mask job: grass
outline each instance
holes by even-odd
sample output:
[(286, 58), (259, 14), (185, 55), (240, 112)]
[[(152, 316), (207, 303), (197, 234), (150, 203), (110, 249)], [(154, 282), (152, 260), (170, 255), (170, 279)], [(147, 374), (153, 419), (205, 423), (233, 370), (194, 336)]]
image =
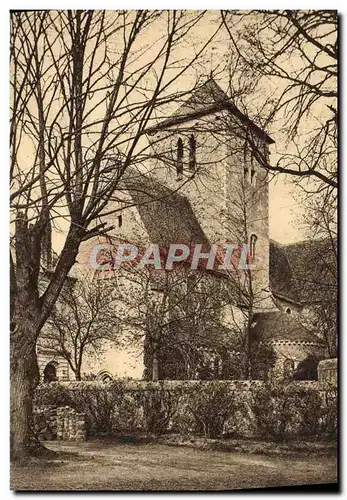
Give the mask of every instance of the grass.
[(11, 489), (20, 490), (115, 490), (162, 490), (227, 490), (313, 484), (320, 484), (336, 482), (336, 452), (324, 455), (295, 453), (288, 456), (253, 453), (242, 453), (228, 450), (228, 452), (210, 449), (170, 446), (166, 444), (144, 442), (138, 443), (126, 443), (108, 439), (87, 441), (83, 443), (67, 442), (51, 442), (46, 446), (58, 453), (51, 459), (32, 459), (26, 463), (11, 465)]
[(180, 435), (170, 434), (172, 435), (163, 436), (159, 438), (159, 443), (175, 446), (185, 446), (208, 450), (213, 450), (225, 452), (238, 452), (254, 454), (274, 455), (304, 457), (312, 454), (324, 456), (337, 454), (337, 443), (333, 441), (327, 440), (316, 441), (310, 440), (291, 440), (282, 442), (278, 442), (259, 440), (253, 438), (209, 439), (197, 437), (184, 437)]

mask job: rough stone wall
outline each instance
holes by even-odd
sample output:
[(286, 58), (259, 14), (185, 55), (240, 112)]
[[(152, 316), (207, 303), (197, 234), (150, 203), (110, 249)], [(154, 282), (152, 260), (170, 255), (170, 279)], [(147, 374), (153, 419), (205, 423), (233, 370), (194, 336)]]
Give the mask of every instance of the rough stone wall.
[[(268, 176), (266, 171), (262, 169), (252, 153), (252, 147), (247, 145), (246, 138), (244, 132), (240, 130), (230, 145), (230, 163), (228, 167), (227, 184), (226, 190), (227, 194), (228, 218), (230, 239), (249, 244), (252, 235), (256, 235), (255, 254), (252, 272), (252, 284), (254, 296), (254, 310), (259, 311), (265, 311), (276, 310), (269, 289), (269, 207)], [(258, 143), (257, 147), (268, 157), (269, 153), (267, 144), (253, 137), (253, 141)]]
[(319, 382), (325, 385), (337, 386), (338, 368), (338, 361), (336, 357), (335, 358), (323, 360), (318, 363), (318, 378)]
[(53, 406), (47, 406), (43, 407), (38, 407), (34, 408), (34, 427), (40, 440), (61, 440), (82, 441), (86, 441), (86, 434), (85, 415), (82, 413), (77, 413), (74, 409), (67, 406), (57, 408)]
[(294, 315), (293, 316), (293, 317), (302, 319), (303, 306), (288, 301), (282, 298), (275, 297), (274, 302), (278, 308), (279, 309), (283, 312)]
[(294, 370), (298, 365), (298, 364), (309, 356), (314, 356), (320, 358), (324, 357), (324, 347), (317, 343), (293, 341), (278, 341), (271, 344), (276, 354), (276, 362), (274, 368), (274, 376), (282, 377), (284, 373), (284, 362), (288, 359), (294, 361)]
[[(113, 433), (124, 432), (131, 433), (150, 429), (147, 417), (151, 415), (159, 420), (165, 418), (165, 412), (174, 409), (178, 405), (174, 413), (170, 416), (167, 430), (184, 434), (189, 433), (194, 434), (194, 428), (191, 411), (191, 405), (194, 400), (194, 393), (206, 397), (207, 408), (214, 400), (217, 388), (223, 389), (220, 398), (221, 405), (226, 394), (232, 395), (237, 405), (225, 422), (224, 433), (247, 437), (257, 436), (256, 416), (252, 410), (254, 392), (264, 387), (264, 381), (220, 381), (216, 382), (202, 381), (176, 381), (159, 382), (127, 381), (115, 386), (93, 382), (80, 382), (64, 383), (65, 388), (70, 391), (70, 397), (74, 397), (74, 391), (79, 392), (82, 384), (86, 397), (85, 410), (87, 415), (94, 414), (97, 409), (94, 399), (98, 391), (109, 391), (110, 397), (110, 405), (114, 405), (113, 422), (109, 432)], [(315, 391), (322, 397), (321, 406), (315, 408), (317, 415), (322, 421), (316, 432), (330, 432), (336, 427), (337, 411), (336, 389), (331, 386), (327, 387), (319, 381), (302, 381), (290, 383), (287, 387), (291, 393), (294, 391), (299, 399), (297, 407), (291, 398), (291, 406), (287, 409), (291, 414), (291, 420), (294, 427), (300, 419), (301, 398)], [(57, 439), (85, 439), (85, 433), (77, 430), (77, 421), (82, 422), (82, 415), (71, 416), (69, 407), (56, 410), (59, 417), (57, 428)], [(280, 384), (273, 386), (274, 392), (272, 396), (280, 405), (284, 387)], [(87, 418), (88, 424), (88, 434), (95, 435), (96, 421), (92, 418)], [(152, 402), (160, 402), (161, 408), (159, 413), (154, 409), (155, 415), (151, 407)], [(94, 390), (89, 393), (85, 390), (88, 385)], [(322, 425), (325, 418), (329, 427), (325, 431), (326, 425)], [(102, 408), (98, 420), (103, 418)], [(279, 415), (274, 414), (271, 418), (278, 419)]]
[[(228, 164), (227, 151), (227, 144), (229, 140), (221, 123), (226, 113), (221, 112), (213, 115), (192, 120), (169, 129), (158, 131), (154, 136), (149, 137), (155, 157), (159, 158), (157, 162), (153, 167), (152, 172), (158, 180), (172, 189), (178, 189), (181, 194), (187, 197), (201, 226), (209, 240), (216, 243), (225, 241), (226, 194), (225, 189), (226, 169)], [(177, 142), (180, 137), (183, 142), (184, 149), (183, 160), (183, 175), (181, 181), (177, 177), (176, 169), (177, 159)], [(196, 141), (196, 166), (195, 173), (189, 170), (189, 137), (193, 134)]]

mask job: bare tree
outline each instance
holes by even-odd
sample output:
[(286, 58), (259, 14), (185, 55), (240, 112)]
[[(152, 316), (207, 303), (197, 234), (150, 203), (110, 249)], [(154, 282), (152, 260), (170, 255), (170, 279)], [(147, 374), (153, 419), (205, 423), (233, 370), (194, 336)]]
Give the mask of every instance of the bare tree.
[[(81, 242), (108, 230), (108, 223), (99, 219), (107, 214), (109, 200), (117, 197), (117, 186), (129, 165), (141, 165), (147, 156), (148, 144), (142, 140), (144, 132), (160, 106), (178, 97), (173, 84), (200, 58), (211, 39), (203, 41), (191, 57), (178, 58), (177, 50), (190, 32), (203, 18), (205, 12), (189, 13), (178, 11), (27, 11), (11, 13), (11, 120), (10, 137), (11, 159), (11, 220), (12, 224), (11, 279), (11, 452), (13, 460), (30, 453), (30, 430), (28, 424), (31, 411), (32, 392), (38, 380), (38, 371), (35, 348), (38, 335), (53, 309), (66, 278), (75, 261)], [(62, 248), (53, 269), (50, 249), (52, 228), (56, 232), (61, 232)], [(160, 35), (148, 41), (148, 35), (157, 22), (161, 26)], [(45, 269), (46, 287), (40, 289), (39, 283), (43, 265)]]
[(281, 133), (286, 145), (286, 151), (278, 151), (278, 159), (276, 165), (270, 165), (262, 155), (258, 155), (264, 167), (275, 173), (286, 173), (294, 176), (299, 183), (305, 180), (315, 181), (315, 190), (336, 189), (338, 184), (337, 171), (337, 77), (338, 73), (337, 12), (332, 10), (278, 10), (274, 11), (222, 11), (221, 15), (231, 42), (231, 56), (235, 70), (233, 85), (237, 89), (240, 81), (248, 80), (249, 84), (248, 94), (261, 96), (261, 90), (264, 85), (273, 89), (271, 96), (267, 95), (265, 100), (260, 97), (257, 101), (257, 107), (262, 109), (261, 116), (252, 106), (252, 100), (235, 92), (238, 106), (247, 107), (250, 117), (261, 118), (262, 126), (272, 121), (277, 133)]
[(124, 343), (141, 345), (144, 352), (145, 378), (156, 380), (164, 378), (196, 378), (199, 367), (203, 361), (203, 353), (209, 351), (216, 356), (220, 350), (227, 354), (228, 348), (232, 348), (234, 337), (223, 323), (221, 312), (228, 304), (223, 289), (227, 284), (226, 277), (201, 270), (191, 270), (188, 263), (178, 265), (171, 270), (153, 270), (150, 265), (140, 268), (134, 264), (112, 271), (112, 261), (110, 271), (100, 271), (100, 280), (110, 279), (117, 295), (116, 313), (121, 323)]
[(110, 286), (110, 282), (92, 281), (86, 276), (73, 283), (70, 279), (65, 285), (56, 306), (53, 310), (38, 340), (38, 345), (48, 348), (57, 355), (67, 360), (76, 380), (81, 380), (81, 368), (86, 355), (91, 354), (99, 355), (111, 344), (119, 345), (120, 339), (119, 319), (115, 315), (114, 304), (115, 300), (114, 291)]

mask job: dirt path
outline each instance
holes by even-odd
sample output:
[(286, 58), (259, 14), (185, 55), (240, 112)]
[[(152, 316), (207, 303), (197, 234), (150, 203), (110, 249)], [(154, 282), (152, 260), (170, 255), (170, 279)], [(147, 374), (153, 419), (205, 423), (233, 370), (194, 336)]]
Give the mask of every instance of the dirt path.
[(83, 444), (54, 442), (49, 444), (50, 448), (60, 452), (67, 452), (50, 461), (33, 461), (25, 465), (12, 465), (11, 476), (11, 488), (18, 490), (69, 490), (73, 489), (88, 490), (221, 490), (278, 486), (327, 483), (336, 481), (336, 458), (332, 456), (296, 458), (283, 458), (272, 456), (254, 455), (182, 448), (156, 444), (148, 444), (136, 445), (107, 443), (92, 441)]

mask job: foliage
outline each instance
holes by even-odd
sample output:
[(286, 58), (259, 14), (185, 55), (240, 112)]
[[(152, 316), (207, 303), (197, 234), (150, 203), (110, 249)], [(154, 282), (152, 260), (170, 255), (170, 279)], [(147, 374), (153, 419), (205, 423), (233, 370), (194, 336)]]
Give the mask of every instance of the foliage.
[[(278, 162), (274, 165), (269, 163), (260, 151), (256, 151), (258, 158), (270, 172), (288, 173), (298, 182), (309, 180), (309, 187), (317, 193), (327, 193), (337, 189), (337, 83), (338, 43), (337, 38), (338, 24), (337, 11), (329, 10), (269, 10), (265, 11), (223, 11), (222, 17), (231, 42), (230, 64), (234, 67), (233, 84), (248, 85), (248, 93), (253, 96), (247, 108), (253, 107), (254, 95), (258, 96), (256, 104), (257, 109), (247, 113), (263, 125), (275, 120), (277, 138), (282, 133), (286, 149), (278, 152)], [(245, 105), (245, 90), (236, 100), (240, 107)], [(274, 89), (270, 98), (268, 91), (270, 78)], [(267, 90), (263, 99), (262, 95), (265, 85)]]
[(319, 429), (321, 433), (326, 435), (331, 438), (336, 438), (337, 434), (338, 424), (338, 394), (336, 388), (329, 388), (323, 392), (323, 403), (320, 410), (319, 419)]
[[(124, 200), (121, 184), (124, 176), (133, 177), (129, 165), (140, 167), (151, 156), (150, 145), (143, 139), (145, 131), (161, 113), (165, 113), (167, 105), (179, 100), (184, 93), (177, 92), (176, 82), (195, 66), (221, 27), (217, 25), (211, 34), (198, 41), (176, 67), (178, 54), (182, 54), (182, 43), (191, 39), (190, 33), (204, 18), (206, 12), (169, 11), (41, 10), (11, 11), (10, 50), (11, 125), (10, 129), (11, 237), (11, 320), (13, 327), (11, 334), (11, 458), (21, 458), (29, 452), (30, 429), (27, 423), (32, 409), (31, 394), (39, 379), (36, 358), (36, 345), (40, 332), (53, 310), (70, 272), (76, 261), (82, 243), (111, 231), (114, 227), (111, 215), (120, 210), (120, 205), (133, 206), (133, 200)], [(61, 242), (59, 255), (52, 255), (52, 232), (58, 233)], [(158, 28), (161, 36), (152, 37)]]
[(141, 395), (141, 400), (144, 412), (144, 416), (147, 430), (156, 434), (161, 434), (169, 430), (173, 418), (177, 414), (182, 395), (180, 390), (174, 389), (167, 390), (162, 388), (158, 390), (144, 391)]
[(317, 380), (318, 376), (317, 369), (319, 361), (313, 356), (309, 356), (300, 362), (297, 367), (293, 375), (293, 380)]
[(280, 382), (268, 382), (261, 386), (253, 389), (251, 407), (255, 417), (258, 430), (262, 437), (281, 441), (295, 434), (315, 434), (318, 422), (318, 414), (322, 404), (321, 398), (318, 391), (305, 388), (294, 384), (289, 385), (282, 381)]
[(251, 342), (251, 371), (252, 379), (263, 380), (267, 380), (270, 375), (271, 371), (275, 364), (276, 359), (276, 355), (272, 346), (265, 343), (257, 342)]
[(114, 381), (107, 384), (92, 382), (76, 382), (72, 384), (53, 383), (39, 386), (35, 393), (35, 407), (69, 406), (80, 412), (85, 414), (88, 435), (107, 435), (134, 434), (141, 432), (160, 435), (171, 432), (183, 435), (200, 436), (213, 439), (228, 436), (256, 436), (268, 440), (281, 441), (298, 436), (305, 437), (319, 436), (335, 437), (337, 429), (337, 391), (333, 388), (321, 392), (316, 388), (308, 387), (300, 383), (266, 382), (223, 381), (164, 383)]
[(214, 381), (207, 384), (203, 383), (195, 386), (188, 390), (187, 397), (187, 407), (194, 419), (195, 423), (195, 427), (194, 431), (209, 438), (215, 438), (219, 437), (223, 434), (224, 426), (227, 420), (230, 419), (239, 408), (235, 394), (228, 386), (229, 385), (218, 381)]
[(54, 383), (40, 386), (36, 392), (34, 404), (38, 406), (44, 405), (69, 406), (73, 408), (77, 411), (85, 414), (88, 435), (109, 435), (112, 433), (114, 413), (116, 405), (120, 404), (124, 396), (124, 384), (119, 381), (115, 381), (106, 385), (102, 383), (93, 383), (79, 382), (72, 390), (58, 383)]

